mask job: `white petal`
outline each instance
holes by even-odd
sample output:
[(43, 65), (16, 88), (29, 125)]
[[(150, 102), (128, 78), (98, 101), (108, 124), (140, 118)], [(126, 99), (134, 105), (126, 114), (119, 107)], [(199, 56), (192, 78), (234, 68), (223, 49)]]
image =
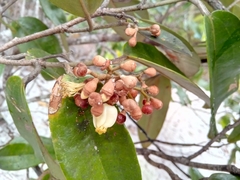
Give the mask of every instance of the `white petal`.
[(107, 105), (109, 104), (104, 104), (104, 108), (106, 111), (106, 118), (105, 122), (103, 126), (106, 128), (113, 126), (113, 125), (116, 121), (116, 120), (118, 113), (118, 112), (115, 106)]
[(103, 111), (103, 112), (100, 116), (96, 117), (93, 115), (93, 123), (95, 128), (102, 126), (103, 126), (106, 120), (106, 115), (107, 115), (105, 106), (104, 105), (103, 103), (104, 108)]

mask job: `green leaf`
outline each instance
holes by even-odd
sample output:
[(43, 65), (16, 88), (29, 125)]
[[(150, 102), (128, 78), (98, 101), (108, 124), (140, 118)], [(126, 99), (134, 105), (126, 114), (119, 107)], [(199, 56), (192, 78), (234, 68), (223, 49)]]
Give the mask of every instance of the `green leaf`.
[[(44, 12), (49, 19), (56, 25), (62, 24), (66, 22), (67, 21), (66, 18), (64, 11), (51, 3), (49, 0), (40, 0), (40, 2)], [(64, 33), (61, 33), (60, 36), (62, 42), (62, 46), (64, 47), (67, 52), (69, 52), (69, 48), (67, 43), (66, 36)]]
[[(148, 86), (153, 85), (157, 85), (160, 90), (159, 94), (155, 97), (163, 102), (163, 108), (160, 110), (156, 110), (150, 115), (143, 115), (143, 116), (138, 122), (141, 127), (147, 132), (149, 138), (156, 139), (162, 128), (163, 124), (165, 120), (168, 109), (168, 106), (171, 99), (171, 85), (170, 80), (160, 75), (158, 75), (154, 77), (147, 80), (146, 79), (146, 83)], [(140, 141), (142, 141), (147, 140), (146, 136), (138, 129), (138, 134)], [(146, 148), (152, 143), (148, 142), (142, 144), (143, 147)], [(140, 103), (142, 102), (143, 98), (142, 94), (140, 97)]]
[[(158, 24), (161, 28), (161, 32), (160, 36), (156, 37), (151, 35), (152, 34), (148, 31), (139, 31), (139, 33), (143, 35), (147, 38), (161, 45), (160, 47), (161, 51), (163, 51), (170, 61), (182, 71), (187, 77), (191, 77), (196, 74), (199, 70), (201, 62), (199, 57), (192, 46), (182, 37), (162, 24)], [(143, 19), (139, 19), (141, 20), (139, 24), (144, 27), (148, 27), (156, 23)]]
[[(48, 29), (48, 27), (42, 22), (40, 20), (33, 17), (22, 17), (17, 20), (18, 21), (13, 21), (12, 24), (11, 24), (14, 30), (12, 30), (12, 33), (14, 37), (24, 37), (31, 34), (42, 31)], [(38, 48), (43, 50), (51, 54), (55, 54), (63, 52), (62, 51), (61, 47), (58, 40), (54, 35), (52, 35), (38, 39), (22, 44), (18, 45), (20, 52), (25, 52), (30, 49), (33, 48)]]
[(200, 170), (190, 167), (189, 170), (189, 174), (191, 178), (191, 180), (198, 180), (202, 178), (204, 178), (203, 175), (198, 171)]
[(240, 125), (236, 126), (228, 137), (227, 141), (228, 139), (228, 142), (233, 143), (238, 141), (239, 139), (240, 141)]
[(230, 174), (218, 173), (214, 174), (212, 174), (209, 178), (208, 180), (240, 180), (240, 177), (238, 176), (234, 176)]
[(228, 125), (230, 124), (230, 120), (231, 116), (227, 114), (221, 117), (220, 118), (218, 122), (222, 127), (223, 128), (224, 128)]
[(59, 179), (65, 179), (58, 164), (53, 160), (40, 138), (32, 121), (32, 118), (26, 101), (24, 88), (24, 84), (21, 78), (17, 76), (12, 76), (7, 80), (5, 93), (9, 111), (13, 119), (14, 123), (22, 137), (27, 140), (32, 147), (33, 147), (35, 154), (36, 157), (41, 160), (46, 162), (53, 176)]
[[(47, 67), (43, 69), (42, 68), (41, 74), (44, 78), (46, 80), (51, 80), (56, 79), (60, 76), (64, 74), (65, 72), (64, 68), (57, 67), (51, 68), (52, 67)], [(27, 57), (26, 57), (27, 59), (38, 58), (49, 56), (50, 54), (44, 51), (45, 50), (38, 49), (34, 48), (36, 49), (31, 49), (27, 51)], [(52, 58), (45, 61), (49, 62), (59, 62), (56, 58)]]
[[(39, 163), (43, 163), (44, 162), (40, 159), (36, 158), (33, 148), (31, 146), (24, 138), (20, 137), (15, 137), (11, 142), (1, 149), (0, 150), (0, 169), (7, 170), (17, 170), (24, 169), (38, 165)], [(55, 155), (51, 139), (49, 138), (41, 137), (41, 141), (42, 140), (44, 145), (48, 150), (49, 153), (54, 157)]]
[[(62, 9), (68, 12), (77, 16), (84, 17), (85, 17), (85, 13), (84, 13), (81, 5), (79, 0), (50, 0), (50, 2), (51, 2)], [(90, 14), (94, 13), (100, 6), (102, 4), (103, 0), (97, 0), (99, 1), (91, 0), (83, 0), (84, 5), (85, 3), (86, 8)]]
[(189, 79), (177, 68), (159, 51), (153, 46), (147, 44), (141, 43), (137, 43), (137, 45), (133, 48), (131, 47), (126, 43), (124, 47), (124, 52), (126, 56), (127, 54), (129, 58), (141, 63), (142, 64), (151, 67), (153, 67), (159, 72), (167, 78), (168, 78), (174, 81), (178, 84), (196, 95), (200, 98), (204, 100), (207, 104), (211, 104), (208, 96), (194, 83)]
[(239, 150), (235, 147), (236, 148), (232, 149), (231, 154), (228, 161), (228, 164), (236, 163), (236, 152)]
[(39, 0), (43, 9), (44, 12), (49, 19), (56, 25), (62, 24), (66, 22), (66, 17), (62, 9), (61, 9), (54, 5), (48, 0)]
[(65, 175), (68, 180), (79, 179), (77, 180), (94, 179), (110, 179), (108, 180), (116, 179), (120, 180), (131, 179), (137, 180), (141, 179), (141, 174), (136, 155), (136, 152), (131, 139), (127, 131), (124, 126), (116, 124), (112, 127), (108, 129), (106, 133), (102, 135), (97, 134), (93, 125), (92, 116), (89, 109), (82, 111), (75, 104), (73, 98), (64, 98), (62, 102), (61, 106), (55, 114), (49, 114), (50, 126), (56, 156)]
[(207, 51), (209, 71), (210, 75), (211, 109), (211, 121), (210, 130), (208, 135), (211, 139), (217, 134), (215, 119), (215, 115), (222, 101), (227, 97), (238, 89), (238, 76), (240, 72), (240, 62), (239, 58), (240, 54), (239, 48), (240, 44), (240, 22), (238, 18), (232, 14), (228, 12), (224, 11), (215, 11), (209, 16), (205, 16), (205, 21), (207, 40)]

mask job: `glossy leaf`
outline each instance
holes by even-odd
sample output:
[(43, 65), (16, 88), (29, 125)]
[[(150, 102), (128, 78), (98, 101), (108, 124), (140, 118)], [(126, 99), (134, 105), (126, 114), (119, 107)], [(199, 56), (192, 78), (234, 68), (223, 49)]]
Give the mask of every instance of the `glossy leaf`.
[(48, 0), (40, 0), (40, 2), (44, 12), (49, 19), (56, 25), (62, 24), (66, 22), (66, 18), (64, 13), (63, 10), (54, 5)]
[(90, 109), (84, 110), (79, 109), (75, 104), (73, 98), (64, 98), (62, 102), (61, 106), (56, 113), (49, 115), (50, 127), (56, 156), (65, 175), (68, 180), (79, 179), (77, 180), (94, 179), (117, 179), (119, 180), (132, 179), (136, 180), (141, 179), (141, 174), (136, 155), (136, 152), (131, 139), (127, 131), (124, 126), (116, 124), (112, 127), (108, 129), (106, 133), (101, 135), (97, 134), (93, 125)]
[[(50, 0), (50, 2), (62, 9), (68, 12), (77, 16), (84, 17), (85, 17), (85, 13), (84, 13), (81, 5), (79, 0)], [(97, 0), (99, 1), (91, 0), (82, 0), (85, 5), (85, 6), (89, 13), (90, 14), (94, 13), (97, 9), (102, 4), (103, 0)]]
[[(187, 77), (191, 77), (196, 74), (199, 70), (201, 62), (199, 57), (191, 45), (182, 37), (162, 24), (158, 24), (161, 28), (161, 32), (160, 36), (156, 37), (152, 36), (150, 32), (148, 31), (139, 31), (139, 33), (143, 35), (147, 38), (155, 42), (160, 45), (161, 45), (160, 48), (172, 63), (180, 69)], [(150, 21), (141, 19), (140, 25), (144, 27), (148, 27), (152, 25), (153, 24), (157, 24)]]
[(202, 178), (204, 178), (202, 174), (200, 173), (198, 169), (190, 167), (189, 170), (189, 174), (191, 178), (191, 180), (198, 180)]
[[(48, 27), (42, 22), (40, 20), (33, 17), (22, 17), (17, 20), (18, 21), (13, 21), (12, 24), (11, 24), (14, 30), (12, 30), (12, 33), (14, 37), (24, 37), (31, 34), (42, 31), (48, 29)], [(18, 45), (20, 52), (25, 52), (32, 48), (36, 48), (41, 49), (51, 54), (55, 54), (63, 52), (62, 51), (62, 50), (58, 40), (54, 35), (52, 35), (38, 39), (22, 44)]]
[(211, 124), (209, 133), (209, 137), (212, 138), (217, 134), (217, 131), (215, 123), (215, 115), (222, 101), (227, 97), (238, 89), (238, 82), (240, 70), (240, 62), (239, 58), (240, 54), (239, 48), (240, 44), (240, 22), (238, 18), (232, 14), (228, 12), (224, 11), (217, 11), (208, 16), (205, 17), (205, 21), (207, 40), (207, 49), (208, 63), (210, 76), (211, 108)]
[[(143, 116), (138, 122), (141, 127), (147, 132), (148, 136), (152, 139), (156, 139), (161, 130), (167, 114), (169, 103), (171, 99), (171, 85), (170, 80), (164, 77), (164, 76), (159, 75), (154, 77), (147, 80), (146, 81), (147, 86), (154, 85), (158, 86), (159, 90), (160, 90), (159, 94), (155, 97), (163, 102), (163, 108), (160, 110), (154, 110), (153, 114), (147, 115), (143, 115)], [(147, 140), (146, 136), (138, 129), (138, 134), (140, 141), (142, 141)], [(148, 142), (142, 144), (143, 147), (146, 148), (152, 143)], [(144, 97), (142, 96), (141, 95), (140, 100), (140, 106)]]
[(228, 137), (228, 142), (232, 143), (236, 142), (240, 140), (240, 125), (236, 126)]
[(204, 100), (207, 104), (211, 104), (208, 96), (194, 83), (189, 79), (177, 68), (159, 51), (153, 46), (147, 44), (141, 43), (137, 43), (137, 44), (134, 48), (130, 47), (127, 43), (124, 47), (124, 52), (129, 58), (141, 63), (142, 64), (151, 67), (153, 67), (159, 72), (167, 78), (168, 78), (174, 81), (178, 84), (186, 89), (196, 95), (200, 98)]
[(218, 173), (214, 174), (212, 174), (209, 178), (208, 180), (240, 180), (240, 177), (239, 176), (235, 176), (230, 174)]
[(54, 161), (45, 147), (42, 142), (40, 138), (32, 121), (32, 118), (26, 101), (24, 88), (24, 84), (21, 78), (17, 76), (12, 76), (7, 80), (5, 93), (9, 111), (13, 119), (14, 123), (22, 137), (27, 140), (32, 147), (33, 147), (35, 154), (36, 157), (41, 160), (47, 163), (52, 175), (57, 178), (63, 180), (61, 179), (65, 179), (58, 164)]
[[(20, 137), (15, 137), (11, 142), (1, 149), (0, 150), (0, 169), (7, 170), (17, 170), (24, 169), (38, 165), (39, 163), (43, 163), (43, 161), (35, 156), (33, 148), (31, 146), (24, 138)], [(42, 140), (44, 145), (48, 150), (49, 153), (54, 157), (55, 155), (51, 139), (43, 137), (41, 137), (41, 141)]]
[[(46, 80), (51, 80), (56, 79), (60, 76), (64, 74), (65, 72), (64, 68), (57, 67), (51, 68), (52, 67), (47, 67), (42, 69), (41, 74), (44, 78)], [(50, 54), (43, 50), (39, 49), (38, 49), (34, 48), (36, 49), (31, 49), (27, 51), (27, 59), (38, 58), (49, 56)], [(45, 61), (49, 62), (59, 62), (56, 58), (52, 58)]]

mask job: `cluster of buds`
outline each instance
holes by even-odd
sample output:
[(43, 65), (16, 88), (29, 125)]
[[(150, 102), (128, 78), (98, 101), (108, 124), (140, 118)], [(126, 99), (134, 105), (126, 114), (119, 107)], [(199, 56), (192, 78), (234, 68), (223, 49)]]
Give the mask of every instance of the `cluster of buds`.
[[(63, 92), (72, 92), (67, 95), (63, 95), (63, 97), (70, 96), (74, 96), (75, 104), (83, 110), (89, 107), (93, 116), (93, 123), (95, 127), (95, 131), (99, 134), (105, 133), (109, 127), (113, 126), (114, 123), (123, 124), (126, 120), (126, 112), (134, 119), (139, 121), (143, 114), (151, 114), (154, 109), (161, 109), (163, 105), (161, 101), (154, 97), (160, 92), (157, 86), (147, 86), (142, 79), (142, 75), (145, 75), (149, 77), (155, 76), (157, 72), (154, 68), (148, 68), (134, 75), (130, 74), (136, 70), (137, 65), (135, 61), (126, 59), (121, 63), (113, 66), (110, 62), (103, 57), (98, 55), (93, 58), (93, 65), (103, 70), (104, 68), (103, 74), (97, 74), (88, 69), (87, 65), (80, 63), (73, 68), (73, 74), (77, 77), (82, 77), (86, 78), (84, 82), (78, 84), (74, 82), (75, 86), (73, 89), (71, 82), (67, 83), (62, 83)], [(135, 99), (139, 92), (143, 94), (145, 98), (142, 103), (141, 108), (138, 104)], [(120, 75), (115, 71), (122, 70), (126, 71), (131, 75)], [(122, 110), (121, 112), (115, 107), (122, 106)]]
[(137, 27), (131, 28), (133, 27), (128, 27), (125, 29), (125, 33), (126, 35), (132, 37), (128, 40), (129, 46), (133, 47), (136, 46), (137, 42), (137, 33), (139, 30), (143, 30), (148, 31), (150, 32), (152, 36), (158, 37), (160, 35), (161, 31), (160, 26), (158, 24), (154, 24), (149, 27)]

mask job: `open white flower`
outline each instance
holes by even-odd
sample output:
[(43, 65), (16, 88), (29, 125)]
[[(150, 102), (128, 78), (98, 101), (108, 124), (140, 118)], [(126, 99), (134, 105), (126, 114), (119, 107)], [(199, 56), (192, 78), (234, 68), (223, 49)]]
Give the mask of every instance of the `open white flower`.
[(115, 106), (113, 106), (109, 105), (105, 103), (103, 104), (104, 108), (103, 113), (99, 116), (97, 117), (93, 115), (93, 122), (95, 129), (96, 127), (95, 131), (100, 135), (104, 133), (106, 133), (107, 129), (108, 128), (112, 126), (113, 126), (116, 121), (116, 120), (118, 113), (118, 112)]

